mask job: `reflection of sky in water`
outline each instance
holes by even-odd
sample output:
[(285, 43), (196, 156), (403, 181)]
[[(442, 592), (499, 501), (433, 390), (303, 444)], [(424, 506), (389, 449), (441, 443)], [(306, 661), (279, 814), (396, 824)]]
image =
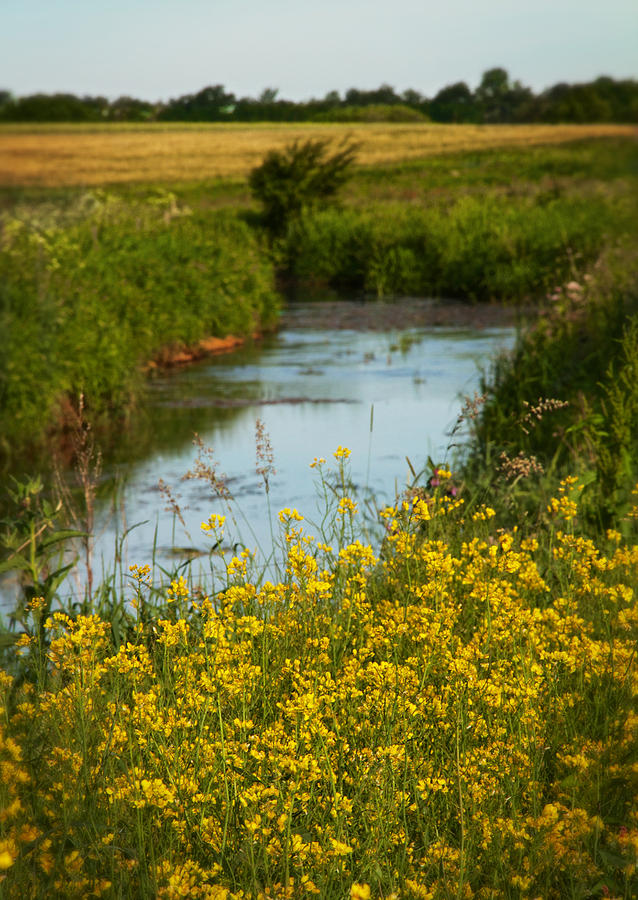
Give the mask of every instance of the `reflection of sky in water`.
[[(270, 503), (274, 516), (283, 506), (295, 507), (311, 521), (317, 518), (316, 474), (308, 467), (315, 455), (334, 465), (333, 452), (339, 444), (351, 448), (351, 478), (358, 488), (371, 488), (378, 504), (392, 499), (410, 480), (406, 456), (418, 472), (429, 457), (441, 461), (460, 406), (460, 395), (472, 393), (478, 386), (478, 363), (485, 364), (497, 349), (512, 344), (513, 329), (493, 329), (475, 333), (459, 329), (416, 329), (402, 335), (352, 331), (284, 330), (256, 350), (215, 358), (154, 381), (149, 392), (156, 422), (183, 436), (182, 443), (150, 454), (143, 462), (131, 464), (119, 496), (118, 512), (115, 519), (106, 505), (98, 516), (95, 573), (112, 570), (116, 535), (146, 519), (146, 524), (133, 528), (123, 546), (122, 566), (155, 562), (171, 571), (185, 559), (173, 550), (187, 547), (206, 552), (212, 542), (201, 533), (200, 524), (213, 512), (225, 511), (204, 482), (181, 479), (194, 463), (197, 451), (192, 442), (193, 412), (197, 412), (197, 427), (205, 445), (212, 447), (219, 471), (228, 477), (240, 532), (227, 528), (227, 538), (244, 541), (252, 550), (258, 545), (270, 552), (270, 526), (262, 481), (255, 471), (255, 418), (263, 420), (274, 450), (276, 474), (270, 481)], [(166, 510), (166, 501), (157, 487), (160, 479), (169, 485), (180, 504), (187, 531)]]
[[(234, 356), (221, 357), (159, 381), (154, 386), (155, 403), (175, 406), (175, 427), (179, 427), (179, 411), (191, 404), (210, 408), (210, 420), (200, 437), (213, 449), (219, 472), (227, 475), (236, 503), (240, 537), (252, 549), (257, 541), (266, 548), (270, 542), (266, 500), (261, 480), (255, 471), (255, 420), (262, 418), (273, 446), (277, 473), (270, 481), (270, 503), (274, 513), (284, 506), (295, 506), (311, 520), (317, 516), (316, 477), (308, 465), (316, 455), (334, 463), (332, 453), (340, 443), (352, 449), (351, 474), (356, 486), (372, 488), (379, 502), (392, 499), (405, 485), (409, 474), (406, 455), (418, 471), (429, 455), (438, 460), (444, 455), (448, 433), (459, 411), (459, 395), (473, 392), (478, 382), (477, 362), (486, 361), (495, 349), (511, 342), (513, 334), (509, 328), (473, 333), (464, 330), (420, 330), (418, 341), (395, 341), (387, 334), (351, 331), (284, 331), (241, 365)], [(157, 547), (165, 565), (175, 566), (177, 557), (164, 555), (173, 545), (205, 549), (208, 545), (199, 528), (211, 512), (223, 512), (222, 505), (203, 482), (180, 479), (193, 466), (196, 450), (189, 441), (179, 451), (156, 455), (132, 469), (123, 495), (128, 526), (147, 518), (150, 524), (133, 531), (128, 543), (127, 560), (142, 564), (151, 561), (153, 536), (157, 522)], [(173, 519), (156, 487), (161, 477), (177, 494), (189, 534)], [(240, 407), (233, 418), (216, 419), (216, 405), (233, 405), (251, 398), (256, 404)], [(106, 557), (114, 537), (107, 531), (99, 542)], [(372, 433), (370, 429), (371, 406), (374, 410)]]

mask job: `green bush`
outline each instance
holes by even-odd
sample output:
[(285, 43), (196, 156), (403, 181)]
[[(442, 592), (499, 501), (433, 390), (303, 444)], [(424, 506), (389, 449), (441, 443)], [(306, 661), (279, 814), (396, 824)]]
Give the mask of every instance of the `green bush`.
[(296, 141), (280, 151), (269, 151), (262, 164), (251, 171), (249, 182), (253, 195), (263, 206), (263, 223), (273, 237), (283, 234), (291, 221), (299, 219), (303, 212), (333, 198), (348, 178), (357, 148), (349, 143), (342, 144), (333, 154), (329, 153), (330, 141), (311, 138), (303, 143)]

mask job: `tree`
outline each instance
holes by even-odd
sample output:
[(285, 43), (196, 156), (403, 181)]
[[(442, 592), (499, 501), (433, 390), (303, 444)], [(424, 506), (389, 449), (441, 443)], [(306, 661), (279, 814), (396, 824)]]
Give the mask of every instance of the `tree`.
[(330, 140), (310, 139), (303, 143), (295, 142), (286, 146), (282, 151), (274, 150), (269, 152), (262, 163), (252, 171), (249, 177), (249, 184), (254, 197), (263, 205), (262, 221), (273, 238), (284, 234), (290, 221), (300, 217), (303, 212), (333, 198), (348, 178), (355, 156), (357, 147), (350, 143), (341, 144), (334, 154), (329, 152)]
[(413, 89), (407, 89), (401, 94), (401, 99), (404, 104), (417, 108), (419, 108), (424, 104), (425, 100), (424, 96), (419, 92)]
[(108, 100), (103, 97), (80, 97), (70, 94), (59, 93), (50, 95), (40, 93), (19, 98), (15, 101), (7, 104), (3, 109), (4, 117), (7, 121), (28, 122), (34, 121), (43, 122), (65, 122), (102, 121), (108, 114)]
[(120, 96), (109, 105), (109, 119), (116, 121), (149, 121), (154, 117), (155, 111), (154, 105), (146, 101), (142, 101), (129, 96)]
[(207, 86), (195, 94), (183, 95), (176, 99), (171, 99), (158, 115), (158, 119), (176, 121), (217, 121), (227, 119), (234, 108), (236, 101), (234, 94), (226, 92), (223, 85)]
[(477, 88), (475, 94), (476, 101), (482, 111), (482, 117), (484, 122), (498, 123), (515, 121), (522, 118), (521, 111), (528, 106), (533, 97), (531, 90), (525, 87), (518, 80), (511, 84), (506, 69), (499, 67), (495, 67), (484, 72), (480, 84)]
[(341, 103), (341, 97), (338, 91), (334, 90), (330, 90), (325, 96), (322, 101), (326, 106), (330, 107), (339, 106)]
[(390, 85), (384, 83), (378, 88), (374, 90), (364, 91), (354, 88), (349, 89), (345, 95), (345, 105), (354, 106), (376, 105), (380, 104), (387, 105), (402, 103), (401, 99)]
[(432, 119), (439, 122), (454, 123), (472, 122), (477, 120), (476, 104), (472, 92), (466, 83), (462, 81), (448, 86), (439, 91), (430, 103), (429, 110)]
[(268, 87), (263, 90), (259, 96), (258, 101), (260, 103), (266, 105), (275, 103), (279, 90), (275, 88)]

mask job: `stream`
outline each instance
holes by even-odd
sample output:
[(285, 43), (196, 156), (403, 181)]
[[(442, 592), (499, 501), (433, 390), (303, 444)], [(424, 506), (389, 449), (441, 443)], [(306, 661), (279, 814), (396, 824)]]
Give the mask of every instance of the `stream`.
[[(515, 328), (424, 325), (418, 315), (397, 315), (389, 304), (380, 304), (375, 315), (353, 320), (354, 304), (345, 301), (321, 308), (319, 304), (295, 304), (287, 308), (280, 331), (257, 344), (157, 377), (151, 382), (148, 401), (157, 433), (177, 438), (176, 445), (157, 445), (143, 460), (107, 471), (110, 480), (123, 479), (118, 504), (109, 513), (106, 503), (100, 513), (95, 549), (96, 560), (103, 558), (105, 573), (112, 569), (117, 535), (132, 527), (122, 547), (121, 564), (125, 572), (131, 563), (159, 566), (171, 573), (184, 560), (201, 554), (203, 568), (209, 567), (210, 538), (201, 533), (201, 524), (213, 513), (227, 514), (226, 539), (231, 547), (236, 541), (267, 558), (272, 548), (271, 523), (277, 533), (277, 512), (284, 507), (296, 508), (311, 522), (321, 517), (317, 471), (309, 467), (315, 457), (326, 458), (325, 470), (335, 469), (333, 453), (340, 444), (352, 450), (349, 465), (352, 481), (361, 498), (372, 494), (377, 507), (392, 501), (413, 479), (407, 459), (417, 472), (423, 469), (429, 456), (437, 463), (448, 457), (449, 434), (459, 414), (463, 395), (472, 395), (479, 385), (480, 370), (494, 354), (513, 345)], [(208, 464), (214, 461), (217, 478), (222, 478), (233, 498), (230, 510), (205, 480), (183, 478), (194, 469), (198, 449), (193, 443), (194, 432), (209, 451), (202, 458)], [(259, 418), (271, 443), (276, 474), (268, 477), (269, 495), (256, 468), (256, 423)], [(160, 478), (171, 492), (159, 489)], [(178, 505), (182, 522), (174, 512)]]
[[(189, 559), (193, 576), (209, 581), (216, 554), (210, 554), (214, 542), (200, 528), (212, 513), (226, 514), (225, 548), (230, 554), (246, 546), (264, 562), (272, 553), (272, 534), (278, 534), (277, 512), (284, 507), (296, 508), (306, 519), (307, 534), (322, 515), (318, 470), (309, 466), (315, 457), (325, 457), (325, 472), (335, 470), (334, 452), (339, 445), (350, 448), (349, 470), (362, 517), (394, 499), (414, 479), (410, 467), (422, 472), (429, 456), (437, 463), (449, 458), (450, 432), (458, 418), (463, 398), (479, 388), (480, 366), (487, 367), (492, 356), (514, 344), (515, 328), (510, 325), (433, 324), (427, 301), (412, 301), (400, 310), (391, 304), (366, 304), (366, 314), (349, 300), (330, 304), (296, 303), (286, 308), (279, 331), (252, 345), (153, 377), (149, 384), (143, 424), (131, 438), (123, 434), (117, 453), (104, 464), (97, 508), (93, 566), (95, 584), (112, 574), (120, 588), (126, 584), (129, 564), (150, 565), (155, 578), (173, 577)], [(192, 442), (195, 433), (206, 450), (202, 457), (233, 497), (229, 507), (213, 490), (209, 481), (183, 477), (195, 468), (199, 448)], [(269, 474), (267, 496), (263, 477), (256, 472), (256, 420), (261, 422), (272, 447), (274, 474)], [(85, 573), (81, 562), (64, 586), (66, 595), (82, 596)], [(3, 585), (0, 606), (11, 608), (10, 585)]]

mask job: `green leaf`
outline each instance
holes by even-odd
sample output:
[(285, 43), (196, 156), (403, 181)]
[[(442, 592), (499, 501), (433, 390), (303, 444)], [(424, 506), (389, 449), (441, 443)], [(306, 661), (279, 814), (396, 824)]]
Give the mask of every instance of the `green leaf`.
[(0, 650), (8, 649), (14, 645), (17, 641), (20, 635), (12, 632), (0, 632)]
[(16, 570), (29, 571), (31, 570), (31, 566), (28, 560), (18, 554), (0, 563), (0, 573)]
[(45, 590), (44, 592), (46, 596), (52, 596), (64, 579), (66, 575), (75, 565), (75, 560), (67, 565), (57, 570), (49, 575), (43, 584)]
[(60, 542), (77, 538), (89, 537), (87, 533), (77, 530), (68, 529), (66, 530), (59, 530), (46, 537), (39, 543), (42, 548), (47, 548)]

